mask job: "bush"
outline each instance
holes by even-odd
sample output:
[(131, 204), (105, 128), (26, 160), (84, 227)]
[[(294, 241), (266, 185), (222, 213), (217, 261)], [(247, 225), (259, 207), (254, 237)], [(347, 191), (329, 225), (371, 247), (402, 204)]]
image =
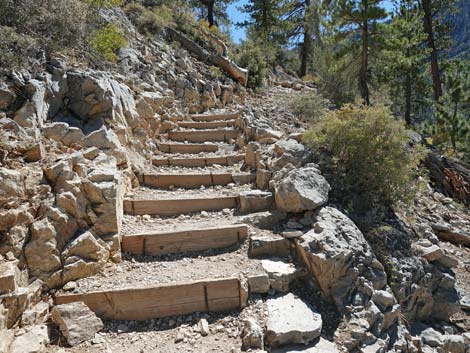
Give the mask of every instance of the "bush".
[(268, 64), (266, 60), (266, 56), (261, 46), (256, 44), (252, 42), (244, 42), (240, 49), (240, 53), (235, 60), (236, 63), (242, 67), (249, 70), (249, 76), (247, 86), (251, 88), (257, 88), (262, 86), (266, 77), (268, 70)]
[(166, 6), (165, 5), (161, 5), (152, 9), (150, 9), (140, 4), (136, 3), (131, 3), (126, 6), (125, 11), (129, 17), (136, 26), (139, 32), (146, 34), (153, 34), (158, 33), (161, 29), (174, 23), (173, 10)]
[(297, 116), (299, 116), (305, 120), (308, 120), (313, 123), (324, 117), (327, 114), (329, 102), (320, 95), (315, 91), (311, 91), (311, 92), (296, 94), (293, 98), (290, 104), (293, 111)]
[(330, 112), (327, 117), (314, 125), (312, 129), (305, 134), (305, 141), (322, 154), (326, 165), (325, 172), (333, 188), (333, 197), (340, 196), (342, 200), (347, 200), (346, 207), (354, 213), (359, 214), (377, 206), (386, 206), (398, 200), (405, 200), (413, 196), (413, 183), (419, 161), (424, 155), (421, 147), (410, 147), (409, 142), (409, 136), (403, 121), (395, 120), (388, 109), (382, 106), (371, 107), (347, 105), (338, 111)]
[(116, 51), (122, 47), (127, 46), (127, 41), (121, 34), (116, 26), (111, 24), (99, 30), (98, 30), (90, 37), (89, 42), (91, 47), (95, 54), (99, 56), (108, 61), (112, 61), (113, 62), (117, 60)]

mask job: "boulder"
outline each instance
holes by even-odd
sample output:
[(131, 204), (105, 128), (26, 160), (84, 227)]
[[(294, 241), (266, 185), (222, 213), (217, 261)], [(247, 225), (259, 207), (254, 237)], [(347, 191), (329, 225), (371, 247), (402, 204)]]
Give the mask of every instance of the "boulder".
[(327, 181), (315, 167), (305, 167), (298, 169), (294, 169), (287, 173), (285, 177), (276, 181), (274, 185), (276, 205), (282, 210), (289, 212), (301, 212), (313, 210), (324, 204), (328, 201), (328, 194), (331, 188)]
[[(287, 350), (282, 350), (282, 353), (340, 353), (340, 352), (336, 347), (334, 343), (327, 340), (321, 337), (320, 337), (319, 341), (312, 346), (307, 348), (300, 346)], [(277, 350), (274, 350), (273, 353), (278, 353)]]
[(85, 232), (72, 241), (66, 248), (62, 254), (64, 258), (75, 256), (85, 259), (98, 262), (99, 261), (106, 261), (109, 257), (109, 252), (106, 247), (104, 243), (101, 239), (97, 239), (91, 232)]
[(53, 322), (57, 325), (70, 346), (75, 346), (85, 341), (93, 339), (96, 333), (100, 331), (104, 326), (102, 321), (91, 311), (87, 305), (82, 302), (75, 302), (73, 303), (58, 305), (53, 308), (51, 313)]
[(120, 165), (127, 161), (127, 155), (125, 150), (122, 146), (120, 141), (118, 137), (114, 131), (103, 126), (102, 128), (91, 133), (87, 135), (85, 143), (87, 147), (96, 147), (103, 151), (107, 154), (116, 158), (117, 164)]
[(30, 328), (24, 333), (18, 336), (16, 336), (10, 346), (8, 353), (40, 353), (45, 351), (46, 346), (49, 342), (48, 329), (46, 325), (38, 325)]
[(138, 115), (132, 90), (126, 85), (117, 81), (113, 78), (109, 77), (105, 75), (92, 72), (85, 72), (77, 70), (68, 72), (68, 79), (67, 83), (69, 87), (68, 95), (69, 101), (69, 109), (84, 122), (101, 118), (112, 119), (115, 125), (136, 127)]
[(371, 249), (362, 233), (351, 220), (339, 211), (331, 207), (324, 207), (317, 213), (317, 223), (313, 229), (305, 234), (300, 238), (298, 249), (303, 260), (309, 270), (313, 274), (326, 297), (332, 299), (341, 310), (351, 303), (358, 290), (371, 297), (372, 293), (370, 289), (381, 290), (386, 286), (386, 275), (381, 265), (375, 260)]
[(276, 156), (281, 156), (286, 152), (292, 155), (292, 156), (301, 157), (302, 155), (305, 151), (305, 146), (302, 144), (293, 139), (287, 139), (289, 140), (284, 140), (276, 142), (274, 146), (274, 152), (278, 155)]
[(274, 347), (284, 346), (290, 344), (308, 344), (320, 336), (322, 325), (322, 319), (320, 314), (313, 310), (300, 299), (296, 297), (291, 293), (279, 297), (268, 299), (266, 303), (268, 313), (266, 339), (269, 346)]

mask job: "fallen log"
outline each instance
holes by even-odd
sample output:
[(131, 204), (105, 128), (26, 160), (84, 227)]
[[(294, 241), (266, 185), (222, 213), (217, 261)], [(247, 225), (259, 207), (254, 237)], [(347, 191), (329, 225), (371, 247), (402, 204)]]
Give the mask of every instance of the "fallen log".
[(470, 167), (463, 162), (440, 155), (434, 151), (430, 151), (426, 157), (425, 164), (429, 171), (431, 180), (435, 189), (446, 195), (463, 203), (469, 205), (470, 203)]
[(230, 75), (231, 77), (244, 86), (246, 86), (248, 79), (248, 70), (241, 68), (229, 59), (216, 53), (211, 53), (197, 44), (197, 43), (187, 37), (181, 33), (171, 28), (167, 28), (166, 32), (170, 40), (178, 41), (183, 47), (194, 55), (200, 60), (204, 62), (210, 63), (222, 69)]

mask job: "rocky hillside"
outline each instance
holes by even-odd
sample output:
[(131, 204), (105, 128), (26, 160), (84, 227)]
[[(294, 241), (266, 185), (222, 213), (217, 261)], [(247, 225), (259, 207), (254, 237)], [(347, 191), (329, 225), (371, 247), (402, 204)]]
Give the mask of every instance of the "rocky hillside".
[(229, 76), (216, 71), (213, 64), (225, 67), (229, 74), (244, 72), (225, 57), (213, 56), (209, 45), (203, 50), (178, 32), (149, 39), (138, 32), (120, 9), (102, 11), (103, 18), (126, 29), (129, 46), (119, 49), (117, 65), (104, 71), (76, 64), (65, 56), (41, 57), (33, 69), (9, 72), (0, 84), (0, 352), (225, 352), (254, 351), (285, 352), (433, 352), (464, 353), (468, 346), (470, 291), (468, 268), (470, 218), (468, 209), (429, 188), (412, 207), (399, 208), (392, 219), (374, 232), (359, 229), (339, 206), (329, 202), (330, 186), (301, 137), (308, 123), (299, 121), (287, 107), (284, 98), (312, 89), (299, 82), (285, 82), (254, 95)]

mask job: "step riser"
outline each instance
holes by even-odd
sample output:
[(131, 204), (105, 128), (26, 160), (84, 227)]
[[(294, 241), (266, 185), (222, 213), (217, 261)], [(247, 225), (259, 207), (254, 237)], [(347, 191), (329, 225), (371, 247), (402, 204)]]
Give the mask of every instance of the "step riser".
[(194, 143), (211, 142), (227, 142), (232, 139), (236, 139), (239, 135), (241, 131), (235, 130), (201, 130), (197, 131), (169, 131), (169, 139), (174, 141), (183, 142), (185, 141)]
[(197, 129), (212, 129), (221, 128), (232, 127), (236, 126), (236, 121), (232, 121), (228, 120), (229, 121), (223, 121), (195, 122), (180, 122), (179, 121), (178, 126), (182, 128)]
[(141, 185), (159, 188), (168, 188), (171, 186), (185, 188), (199, 188), (202, 186), (208, 187), (217, 186), (225, 186), (231, 183), (236, 183), (235, 178), (240, 185), (254, 182), (256, 179), (256, 175), (241, 175), (233, 177), (232, 174), (226, 173), (227, 174), (217, 173), (211, 173), (209, 174), (169, 174), (147, 175), (140, 175), (138, 178)]
[(221, 120), (232, 120), (237, 119), (241, 116), (239, 112), (234, 112), (236, 113), (215, 114), (196, 114), (190, 115), (191, 119), (195, 121), (202, 122), (214, 121)]
[(248, 237), (248, 227), (245, 225), (238, 225), (216, 228), (192, 230), (184, 231), (124, 236), (122, 243), (122, 251), (134, 255), (145, 255), (154, 256), (192, 251), (199, 251), (211, 249), (219, 249), (229, 247), (238, 244)]
[(164, 285), (142, 288), (134, 288), (85, 293), (85, 294), (60, 295), (55, 298), (56, 305), (82, 301), (102, 319), (111, 320), (145, 320), (164, 317), (190, 314), (196, 312), (215, 312), (241, 309), (247, 294), (242, 291), (239, 280), (235, 278), (206, 281), (201, 281), (172, 285)]
[(233, 155), (235, 156), (223, 157), (218, 157), (196, 158), (173, 158), (163, 159), (157, 158), (153, 159), (153, 165), (158, 166), (171, 166), (194, 167), (202, 167), (216, 165), (231, 166), (239, 162), (244, 161), (245, 157), (244, 155)]
[(159, 150), (166, 153), (173, 153), (188, 154), (209, 153), (218, 151), (218, 145), (202, 144), (193, 145), (173, 144), (159, 144)]
[(202, 199), (188, 199), (166, 200), (124, 200), (124, 213), (131, 215), (175, 215), (198, 212), (205, 211), (219, 211), (228, 208), (236, 208), (238, 204), (238, 196), (229, 197), (208, 198)]

